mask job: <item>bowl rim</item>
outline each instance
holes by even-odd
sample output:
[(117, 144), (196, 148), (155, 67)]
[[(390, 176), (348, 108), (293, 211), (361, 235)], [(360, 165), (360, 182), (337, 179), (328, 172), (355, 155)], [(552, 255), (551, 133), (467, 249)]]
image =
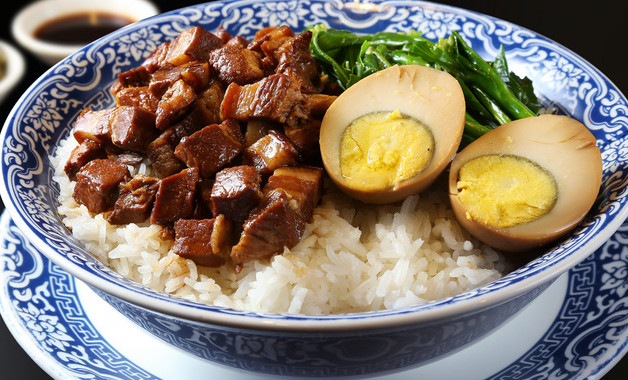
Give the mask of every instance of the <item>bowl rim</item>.
[[(10, 26), (13, 37), (22, 47), (46, 61), (55, 63), (60, 60), (79, 50), (86, 45), (80, 44), (73, 45), (69, 44), (60, 44), (49, 42), (36, 38), (33, 34), (35, 30), (49, 22), (64, 16), (83, 13), (91, 9), (114, 14), (120, 14), (138, 21), (159, 14), (158, 7), (148, 0), (109, 0), (104, 2), (97, 0), (40, 0), (31, 3), (21, 9), (14, 17)], [(32, 22), (34, 15), (40, 13), (46, 15)], [(77, 8), (70, 10), (65, 9), (70, 5)], [(120, 7), (123, 3), (126, 7)]]
[[(192, 304), (172, 303), (163, 295), (147, 296), (146, 292), (131, 291), (115, 281), (104, 279), (77, 266), (66, 258), (58, 254), (34, 233), (19, 213), (3, 181), (0, 187), (0, 193), (9, 212), (17, 225), (26, 232), (34, 246), (54, 263), (70, 274), (94, 288), (137, 306), (159, 313), (199, 323), (235, 328), (270, 331), (319, 333), (324, 332), (343, 332), (399, 328), (410, 324), (435, 322), (441, 319), (477, 312), (482, 309), (499, 305), (533, 290), (544, 284), (548, 284), (569, 269), (579, 263), (600, 246), (619, 228), (628, 215), (628, 205), (624, 206), (610, 224), (570, 255), (521, 277), (515, 277), (518, 286), (507, 286), (463, 299), (449, 297), (434, 305), (430, 302), (415, 307), (384, 311), (343, 314), (316, 315), (246, 312), (197, 303)], [(18, 107), (54, 68), (51, 68), (30, 86), (13, 108), (0, 135), (0, 144), (4, 144), (10, 122), (15, 117)], [(199, 4), (160, 14), (138, 22), (138, 27), (156, 19), (180, 12), (184, 9), (203, 6)], [(438, 5), (444, 9), (453, 9), (474, 14), (478, 13), (451, 6)], [(110, 34), (108, 38), (114, 39), (124, 32), (120, 29)], [(93, 43), (79, 50), (85, 52)], [(563, 47), (563, 49), (578, 57), (575, 53)], [(62, 61), (68, 61), (77, 52)], [(449, 302), (453, 298), (455, 302)]]
[(17, 84), (22, 78), (26, 69), (26, 62), (20, 51), (11, 44), (3, 40), (0, 40), (0, 54), (4, 54), (6, 59), (6, 72), (4, 77), (0, 79), (0, 98), (6, 96)]

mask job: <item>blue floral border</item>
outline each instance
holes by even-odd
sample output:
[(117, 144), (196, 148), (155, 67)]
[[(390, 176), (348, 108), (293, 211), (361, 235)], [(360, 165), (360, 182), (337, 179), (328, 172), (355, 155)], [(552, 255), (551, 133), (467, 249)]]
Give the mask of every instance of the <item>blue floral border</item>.
[(87, 316), (76, 293), (74, 278), (49, 261), (37, 251), (5, 212), (0, 219), (0, 230), (2, 234), (0, 244), (0, 309), (7, 325), (14, 324), (12, 331), (20, 342), (28, 339), (38, 353), (45, 356), (45, 366), (51, 368), (60, 378), (89, 379), (110, 379), (123, 380), (156, 379), (153, 375), (141, 368), (121, 354), (101, 336)]
[[(46, 356), (46, 365), (55, 362), (63, 378), (88, 379), (154, 379), (155, 377), (123, 356), (101, 336), (87, 317), (74, 288), (74, 279), (43, 256), (32, 246), (5, 212), (0, 219), (0, 309), (6, 321), (15, 322), (14, 333), (26, 335), (17, 337), (19, 342), (30, 338), (38, 351)], [(571, 378), (584, 378), (606, 370), (612, 361), (626, 351), (628, 342), (628, 227), (627, 221), (609, 241), (583, 262), (570, 271), (567, 295), (556, 319), (544, 335), (529, 351), (489, 379)]]

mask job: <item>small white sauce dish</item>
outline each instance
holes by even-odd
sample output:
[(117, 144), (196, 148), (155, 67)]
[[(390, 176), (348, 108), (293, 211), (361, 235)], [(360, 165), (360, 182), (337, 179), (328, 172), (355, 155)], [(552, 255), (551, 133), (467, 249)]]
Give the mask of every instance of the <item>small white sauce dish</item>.
[(0, 52), (1, 60), (4, 60), (5, 70), (4, 75), (0, 79), (0, 102), (1, 104), (12, 89), (17, 85), (23, 76), (25, 71), (25, 61), (21, 53), (9, 43), (0, 40)]
[(87, 12), (99, 12), (118, 15), (131, 20), (138, 21), (158, 14), (159, 10), (154, 4), (147, 0), (39, 0), (23, 8), (14, 18), (11, 27), (12, 35), (20, 45), (46, 63), (52, 65), (83, 47), (85, 45), (75, 45), (52, 43), (36, 38), (34, 34), (42, 25), (61, 18)]

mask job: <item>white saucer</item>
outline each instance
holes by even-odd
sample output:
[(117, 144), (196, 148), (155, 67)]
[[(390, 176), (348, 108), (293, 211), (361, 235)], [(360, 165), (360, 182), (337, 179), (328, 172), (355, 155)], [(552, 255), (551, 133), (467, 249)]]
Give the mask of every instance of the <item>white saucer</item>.
[[(107, 304), (82, 282), (76, 280), (46, 259), (32, 247), (5, 212), (0, 219), (0, 312), (11, 333), (33, 360), (55, 379), (158, 379), (173, 380), (195, 378), (246, 380), (260, 379), (260, 374), (240, 371), (210, 363), (174, 348), (139, 328)], [(628, 350), (628, 274), (628, 221), (607, 243), (582, 263), (561, 277), (525, 309), (489, 336), (448, 357), (421, 367), (390, 375), (385, 379), (506, 379), (559, 378), (580, 379), (603, 376)]]

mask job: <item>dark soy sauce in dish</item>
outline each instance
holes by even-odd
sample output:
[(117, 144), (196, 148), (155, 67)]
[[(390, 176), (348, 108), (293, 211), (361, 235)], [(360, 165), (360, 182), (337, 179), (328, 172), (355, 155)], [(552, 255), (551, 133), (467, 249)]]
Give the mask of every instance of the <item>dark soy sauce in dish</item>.
[(81, 45), (86, 44), (135, 21), (129, 18), (119, 15), (100, 12), (83, 12), (61, 16), (46, 23), (37, 28), (34, 33), (34, 37), (45, 42), (70, 45)]

